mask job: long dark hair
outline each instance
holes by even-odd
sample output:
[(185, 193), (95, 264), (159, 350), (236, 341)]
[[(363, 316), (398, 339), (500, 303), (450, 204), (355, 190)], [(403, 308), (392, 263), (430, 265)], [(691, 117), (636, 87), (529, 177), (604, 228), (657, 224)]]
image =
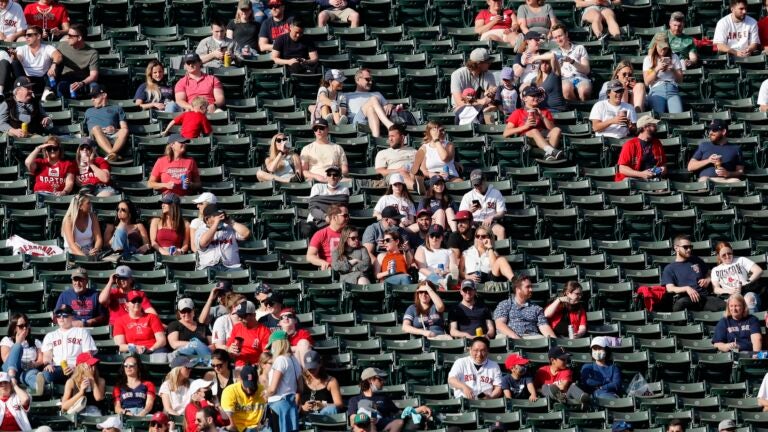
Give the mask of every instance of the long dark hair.
[(117, 377), (115, 381), (115, 387), (120, 388), (127, 388), (127, 381), (128, 379), (123, 366), (127, 360), (132, 359), (136, 362), (137, 368), (137, 374), (139, 381), (144, 381), (148, 374), (145, 367), (142, 362), (140, 356), (137, 354), (133, 353), (123, 358)]
[[(125, 204), (128, 208), (128, 217), (129, 215), (128, 223), (132, 224), (136, 224), (139, 219), (140, 215), (138, 209), (133, 202), (129, 199), (123, 199), (118, 204), (118, 208), (120, 204)], [(114, 223), (115, 226), (119, 225), (120, 221), (116, 212)]]
[[(424, 198), (422, 201), (422, 208), (426, 208), (431, 209), (431, 202), (435, 197), (435, 193), (433, 189), (434, 185), (430, 185), (432, 186), (427, 187), (425, 193)], [(444, 210), (450, 206), (452, 201), (449, 196), (447, 192), (447, 188), (445, 188), (440, 199), (440, 208)], [(445, 184), (445, 180), (441, 180), (444, 184)]]
[[(17, 325), (17, 321), (21, 318), (23, 318), (27, 324), (27, 328), (31, 328), (31, 323), (28, 317), (25, 313), (15, 313), (11, 318), (8, 325), (7, 336), (13, 341), (15, 341), (15, 336)], [(26, 341), (30, 347), (35, 347), (34, 340), (31, 330), (27, 336)]]
[(227, 364), (227, 368), (230, 372), (233, 370), (232, 365), (232, 359), (227, 351), (220, 348), (216, 348), (211, 354), (211, 360), (217, 359)]

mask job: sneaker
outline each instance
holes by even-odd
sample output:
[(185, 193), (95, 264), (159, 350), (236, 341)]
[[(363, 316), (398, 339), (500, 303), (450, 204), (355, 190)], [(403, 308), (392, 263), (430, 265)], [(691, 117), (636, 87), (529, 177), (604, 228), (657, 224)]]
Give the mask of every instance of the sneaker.
[(563, 159), (563, 154), (562, 150), (555, 149), (552, 153), (551, 155), (553, 156), (555, 160)]
[(341, 116), (339, 121), (338, 124), (339, 125), (344, 125), (348, 124), (348, 117), (346, 116)]
[(335, 124), (334, 117), (332, 113), (327, 114), (324, 118), (328, 124), (329, 125), (333, 125)]
[(42, 94), (42, 95), (41, 99), (45, 101), (54, 100), (56, 99), (55, 94), (51, 89), (47, 88), (46, 88)]
[(544, 159), (546, 161), (553, 161), (557, 159), (555, 156), (555, 155), (554, 151), (553, 153), (547, 154)]

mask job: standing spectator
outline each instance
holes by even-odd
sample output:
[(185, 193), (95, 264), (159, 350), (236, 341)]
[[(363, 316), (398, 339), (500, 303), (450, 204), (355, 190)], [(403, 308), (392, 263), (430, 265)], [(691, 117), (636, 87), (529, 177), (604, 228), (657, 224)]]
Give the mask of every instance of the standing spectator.
[(415, 207), (411, 196), (406, 187), (404, 178), (397, 173), (389, 176), (387, 191), (377, 202), (373, 210), (373, 216), (379, 219), (384, 208), (391, 207), (396, 209), (403, 216), (400, 222), (401, 226), (406, 227), (411, 225), (415, 219)]
[(205, 324), (196, 320), (194, 314), (195, 310), (194, 303), (191, 298), (183, 298), (178, 301), (177, 308), (177, 320), (170, 323), (167, 328), (168, 342), (170, 348), (174, 349), (176, 353), (187, 356), (206, 357), (211, 356), (211, 331)]
[(80, 193), (73, 197), (61, 223), (61, 235), (64, 240), (64, 250), (71, 254), (81, 256), (98, 256), (103, 245), (103, 239), (99, 222), (97, 217), (91, 206), (90, 196)]
[(265, 326), (256, 321), (255, 315), (256, 311), (255, 305), (251, 301), (246, 301), (239, 305), (236, 313), (241, 321), (235, 324), (226, 342), (230, 355), (235, 358), (236, 366), (241, 367), (248, 364), (253, 364), (257, 363), (261, 354), (265, 349), (270, 337), (270, 330)]
[(164, 155), (159, 157), (153, 167), (146, 185), (165, 194), (171, 192), (177, 196), (187, 196), (191, 191), (198, 190), (201, 186), (201, 182), (198, 168), (194, 159), (186, 155), (186, 146), (191, 140), (179, 134), (173, 134), (168, 137)]
[[(58, 328), (46, 334), (42, 344), (43, 360), (46, 365), (43, 371), (46, 383), (62, 384), (74, 372), (77, 356), (84, 352), (97, 353), (98, 349), (89, 331), (81, 327), (72, 327), (74, 312), (70, 305), (62, 305), (53, 312)], [(38, 392), (42, 387), (42, 383), (38, 380)]]
[(315, 118), (324, 118), (329, 125), (342, 125), (348, 123), (346, 96), (342, 94), (343, 87), (343, 83), (346, 79), (344, 72), (338, 69), (329, 69), (325, 73), (321, 81), (316, 98), (315, 107), (313, 114)]
[(352, 124), (360, 124), (369, 125), (371, 136), (378, 137), (381, 135), (381, 125), (387, 130), (394, 124), (389, 117), (396, 107), (388, 102), (380, 92), (371, 91), (373, 87), (373, 77), (369, 69), (365, 68), (359, 68), (355, 74), (355, 80), (356, 88), (354, 92), (346, 93), (348, 114)]
[(428, 180), (425, 185), (427, 188), (424, 197), (417, 210), (417, 220), (423, 212), (428, 212), (431, 216), (430, 224), (436, 224), (440, 226), (445, 230), (449, 230), (455, 232), (457, 228), (455, 220), (454, 202), (446, 190), (445, 180), (441, 176), (435, 175)]
[(691, 172), (696, 172), (700, 181), (710, 180), (719, 183), (738, 182), (744, 175), (745, 163), (739, 144), (732, 145), (728, 143), (728, 124), (721, 120), (715, 119), (710, 122), (708, 129), (709, 141), (702, 141), (688, 163), (687, 169)]
[(291, 19), (285, 16), (285, 5), (283, 0), (269, 0), (267, 5), (271, 12), (271, 16), (262, 22), (259, 32), (259, 40), (258, 47), (260, 52), (267, 53), (272, 51), (273, 43), (275, 39), (289, 31), (289, 26)]
[(456, 228), (449, 236), (446, 243), (447, 247), (449, 247), (456, 258), (460, 259), (464, 251), (473, 246), (475, 240), (474, 240), (473, 217), (471, 212), (467, 210), (461, 210), (456, 213), (454, 220)]
[(355, 0), (315, 0), (321, 10), (317, 18), (318, 27), (324, 27), (330, 22), (335, 22), (350, 23), (350, 27), (354, 28), (360, 26), (360, 14), (353, 9), (360, 3)]
[(495, 362), (488, 359), (489, 347), (489, 340), (481, 336), (472, 339), (468, 356), (459, 358), (454, 362), (448, 375), (448, 385), (453, 388), (454, 398), (464, 398), (469, 400), (494, 399), (503, 397), (501, 385), (502, 380), (500, 366)]
[[(591, 70), (589, 55), (583, 45), (574, 44), (570, 39), (566, 26), (559, 23), (552, 27), (552, 38), (558, 47), (554, 52), (560, 65), (560, 73), (562, 80), (562, 92), (565, 99), (569, 101), (585, 101), (591, 99), (592, 83), (589, 77)], [(584, 0), (587, 1), (608, 1), (606, 0)]]
[(115, 253), (119, 253), (124, 257), (129, 257), (135, 254), (143, 254), (148, 252), (151, 248), (150, 238), (146, 229), (139, 219), (139, 212), (135, 205), (128, 199), (119, 201), (116, 211), (113, 223), (107, 223), (104, 236), (104, 243), (108, 245)]
[[(685, 14), (679, 11), (675, 11), (670, 15), (669, 28), (667, 35), (672, 52), (678, 56), (686, 69), (690, 68), (698, 64), (699, 60), (697, 49), (693, 37), (686, 35), (683, 31), (685, 23)], [(760, 40), (763, 41), (762, 34)], [(768, 34), (765, 39), (768, 40)]]
[(31, 331), (31, 324), (27, 314), (16, 312), (10, 318), (7, 330), (7, 336), (4, 336), (0, 342), (0, 356), (2, 360), (2, 372), (7, 373), (9, 377), (23, 383), (27, 389), (38, 395), (42, 395), (45, 383), (44, 376), (40, 370), (44, 363), (41, 340), (35, 338)]
[(456, 338), (472, 339), (480, 333), (489, 339), (493, 339), (496, 333), (491, 310), (486, 304), (477, 298), (476, 293), (476, 284), (471, 280), (467, 279), (462, 282), (460, 291), (462, 300), (449, 310), (448, 318), (450, 329), (450, 335)]
[(438, 122), (434, 120), (430, 120), (426, 125), (422, 141), (422, 145), (419, 151), (424, 154), (420, 169), (425, 178), (430, 178), (436, 175), (440, 176), (446, 181), (462, 181), (459, 177), (458, 167), (455, 158), (455, 147), (453, 143), (449, 141), (444, 127)]
[(210, 123), (206, 116), (208, 103), (205, 97), (197, 96), (192, 100), (191, 104), (193, 109), (182, 113), (170, 121), (161, 135), (166, 136), (175, 125), (181, 125), (180, 134), (185, 138), (192, 139), (200, 137), (200, 135), (210, 135), (213, 131)]
[(226, 212), (219, 210), (214, 204), (206, 207), (204, 214), (205, 226), (197, 230), (195, 239), (193, 241), (198, 251), (198, 269), (204, 269), (209, 268), (215, 271), (224, 271), (241, 268), (238, 242), (247, 239), (251, 234), (249, 228), (227, 216)]
[(26, 4), (23, 11), (26, 22), (30, 28), (34, 26), (41, 30), (42, 38), (48, 40), (54, 39), (57, 40), (64, 36), (68, 31), (70, 27), (70, 21), (68, 13), (64, 5), (55, 0), (37, 0), (37, 2)]
[(755, 19), (747, 15), (747, 0), (730, 0), (729, 4), (731, 13), (720, 19), (717, 23), (714, 34), (713, 41), (719, 53), (723, 53), (738, 57), (746, 57), (751, 55), (760, 49), (760, 42), (757, 25)]
[(501, 301), (494, 312), (495, 324), (499, 332), (513, 339), (549, 337), (555, 338), (555, 335), (546, 318), (541, 307), (530, 302), (533, 290), (531, 279), (524, 275), (514, 280), (514, 296), (510, 299)]
[(291, 353), (288, 335), (283, 330), (276, 330), (270, 337), (266, 348), (270, 350), (273, 356), (273, 364), (268, 376), (269, 383), (266, 389), (266, 395), (269, 407), (272, 413), (277, 419), (280, 431), (294, 431), (299, 429), (298, 417), (297, 394), (302, 392), (300, 387), (303, 383), (301, 377), (302, 369), (301, 364)]
[(503, 218), (506, 213), (506, 205), (503, 196), (493, 185), (489, 185), (484, 179), (482, 170), (476, 169), (470, 173), (470, 179), (473, 189), (466, 193), (462, 198), (459, 209), (470, 211), (473, 215), (474, 224), (484, 226), (492, 231), (497, 240), (501, 240), (506, 238), (505, 228), (498, 222)]
[[(75, 181), (75, 175), (77, 171), (75, 164), (67, 160), (63, 160), (61, 150), (60, 139), (52, 135), (46, 138), (43, 144), (36, 146), (26, 158), (24, 162), (28, 172), (35, 178), (33, 189), (35, 193), (63, 196), (71, 193), (74, 187)], [(43, 158), (38, 158), (40, 151), (44, 151), (45, 155)]]
[(417, 152), (417, 150), (410, 146), (405, 141), (406, 133), (404, 128), (400, 125), (393, 125), (388, 130), (388, 137), (387, 142), (389, 147), (378, 151), (375, 158), (375, 168), (376, 172), (387, 180), (390, 175), (397, 174), (401, 175), (408, 189), (414, 190), (415, 186), (415, 177), (412, 172)]
[(475, 229), (474, 236), (474, 245), (465, 250), (462, 254), (460, 264), (460, 274), (462, 278), (471, 280), (476, 283), (499, 282), (513, 280), (514, 274), (509, 264), (505, 258), (500, 256), (494, 251), (492, 235), (486, 226), (480, 225)]
[(760, 309), (760, 288), (759, 283), (763, 270), (758, 264), (745, 257), (735, 258), (731, 244), (725, 241), (720, 241), (714, 247), (718, 265), (711, 270), (711, 278), (714, 295), (727, 295), (740, 294), (744, 296), (750, 314)]
[(669, 264), (664, 268), (661, 279), (661, 285), (666, 286), (666, 292), (674, 295), (673, 302), (673, 311), (702, 310), (714, 312), (724, 310), (725, 302), (718, 297), (710, 293), (708, 288), (711, 281), (707, 274), (707, 265), (698, 257), (692, 255), (692, 244), (688, 235), (679, 235), (674, 238), (673, 243), (675, 254), (675, 261)]
[(164, 326), (156, 314), (145, 313), (142, 305), (145, 296), (142, 291), (132, 291), (127, 294), (128, 313), (117, 320), (114, 325), (113, 334), (114, 341), (120, 352), (144, 354), (161, 353), (166, 352), (167, 339)]
[(206, 98), (208, 102), (208, 112), (211, 113), (225, 106), (225, 98), (222, 84), (215, 76), (207, 74), (202, 71), (202, 61), (200, 56), (196, 53), (189, 53), (184, 58), (184, 68), (186, 73), (182, 78), (178, 80), (174, 88), (174, 92), (175, 102), (184, 110), (188, 111), (193, 109), (190, 103), (196, 96), (202, 96)]
[(239, 432), (254, 430), (258, 430), (260, 427), (265, 414), (266, 401), (264, 397), (264, 387), (259, 385), (257, 373), (254, 367), (250, 365), (245, 365), (240, 372), (240, 381), (226, 387), (223, 392), (221, 398), (221, 405), (222, 409), (231, 422), (230, 430), (234, 429)]
[(185, 407), (189, 404), (191, 395), (190, 388), (190, 377), (192, 368), (197, 365), (197, 361), (184, 356), (178, 356), (171, 361), (170, 366), (171, 369), (165, 378), (159, 390), (159, 394), (161, 398), (164, 412), (169, 415), (178, 416), (183, 415)]
[[(118, 318), (128, 314), (128, 304), (127, 295), (131, 292), (139, 290), (134, 281), (131, 268), (125, 265), (121, 265), (116, 268), (109, 278), (107, 283), (99, 295), (99, 302), (109, 310), (109, 324), (114, 326)], [(148, 313), (157, 315), (157, 312), (153, 307), (147, 296), (143, 296), (142, 308)]]
[(79, 145), (76, 151), (76, 158), (75, 162), (78, 168), (78, 174), (76, 178), (76, 185), (80, 187), (80, 192), (99, 197), (106, 197), (115, 195), (118, 192), (110, 186), (110, 172), (111, 168), (106, 159), (98, 156), (95, 146), (92, 140), (87, 140)]
[(84, 120), (86, 128), (91, 136), (102, 150), (107, 154), (107, 161), (116, 161), (120, 151), (128, 141), (129, 135), (128, 124), (125, 119), (125, 114), (122, 108), (118, 105), (107, 105), (108, 96), (105, 90), (98, 84), (93, 84), (91, 88), (90, 98), (92, 99), (93, 107), (86, 110)]
[(526, 0), (525, 3), (519, 6), (517, 12), (518, 22), (521, 33), (526, 34), (531, 31), (537, 32), (544, 35), (549, 39), (549, 35), (550, 29), (557, 23), (557, 19), (551, 5), (544, 4), (544, 0)]
[(314, 180), (320, 182), (327, 182), (326, 171), (331, 167), (340, 167), (342, 176), (348, 175), (349, 169), (346, 155), (342, 147), (337, 144), (332, 143), (329, 138), (328, 125), (326, 119), (317, 119), (313, 122), (312, 129), (315, 136), (315, 140), (302, 148), (300, 155), (302, 163), (302, 169), (304, 177), (308, 180)]
[(122, 367), (119, 369), (113, 390), (114, 408), (115, 413), (119, 415), (142, 417), (147, 415), (151, 412), (156, 396), (156, 389), (147, 372), (141, 360), (140, 356), (136, 353), (130, 353), (122, 360)]
[(84, 42), (87, 31), (86, 26), (79, 23), (71, 25), (67, 33), (67, 40), (57, 46), (63, 58), (61, 72), (56, 74), (59, 78), (57, 85), (57, 93), (59, 97), (76, 99), (92, 92), (92, 86), (96, 85), (99, 77), (98, 65), (99, 53)]
[(167, 112), (177, 112), (181, 111), (181, 107), (174, 101), (174, 91), (172, 87), (167, 84), (164, 67), (159, 60), (154, 59), (149, 61), (145, 73), (145, 81), (138, 88), (134, 96), (134, 102), (144, 110), (155, 110)]
[(538, 108), (546, 96), (546, 91), (533, 85), (525, 88), (522, 92), (524, 107), (517, 109), (507, 118), (503, 136), (508, 137), (516, 135), (525, 136), (533, 140), (534, 144), (545, 153), (545, 160), (558, 160), (564, 157), (562, 150), (557, 149), (560, 145), (561, 129), (555, 125), (553, 115), (547, 108)]
[[(50, 79), (55, 79), (58, 65), (62, 64), (63, 58), (61, 52), (52, 45), (42, 43), (44, 32), (39, 26), (32, 25), (25, 32), (27, 44), (15, 48), (15, 62), (6, 65), (5, 61), (0, 61), (0, 85), (4, 85), (7, 80), (2, 78), (2, 71), (4, 67), (13, 67), (13, 72), (17, 79), (26, 76), (33, 84), (33, 89), (36, 94), (42, 94), (42, 100), (47, 100), (53, 89), (50, 89)], [(35, 6), (38, 4), (33, 4), (26, 7)]]
[(451, 73), (450, 88), (454, 110), (456, 110), (463, 105), (462, 92), (467, 88), (473, 88), (478, 96), (476, 103), (482, 105), (488, 103), (490, 98), (485, 94), (492, 89), (495, 96), (496, 86), (495, 76), (489, 70), (491, 63), (491, 58), (487, 49), (483, 48), (476, 48), (471, 53), (465, 65), (457, 69)]
[(612, 75), (611, 81), (604, 82), (599, 93), (599, 97), (600, 101), (608, 99), (608, 86), (615, 81), (619, 81), (625, 89), (620, 98), (622, 103), (627, 103), (634, 106), (636, 113), (643, 112), (645, 106), (646, 92), (645, 84), (642, 82), (638, 82), (634, 74), (634, 68), (630, 61), (625, 59), (618, 62)]
[(337, 248), (332, 249), (332, 267), (335, 272), (339, 274), (339, 281), (344, 283), (366, 285), (370, 283), (369, 275), (371, 268), (370, 256), (365, 248), (361, 246), (361, 235), (355, 227), (346, 226), (342, 231)]
[(474, 25), (475, 32), (479, 35), (481, 41), (492, 40), (498, 42), (504, 42), (514, 45), (520, 35), (518, 31), (520, 27), (514, 10), (510, 9), (503, 9), (503, 2), (500, 0), (486, 0), (488, 8), (480, 11), (475, 18)]
[(626, 90), (624, 85), (618, 80), (614, 79), (607, 84), (608, 97), (606, 100), (602, 100), (594, 104), (589, 115), (589, 119), (595, 132), (596, 136), (603, 136), (620, 139), (626, 137), (636, 131), (637, 115), (634, 107), (622, 100)]
[(183, 219), (180, 204), (180, 200), (178, 196), (171, 192), (162, 196), (161, 201), (161, 213), (159, 217), (152, 218), (150, 225), (150, 230), (149, 234), (152, 248), (162, 255), (167, 256), (181, 255), (187, 253), (190, 249), (190, 229), (189, 222)]
[[(201, 40), (198, 44), (195, 52), (199, 57), (203, 65), (210, 68), (220, 68), (224, 66), (224, 58), (226, 54), (233, 55), (237, 50), (235, 43), (231, 38), (226, 35), (226, 28), (224, 23), (215, 17), (211, 24), (211, 35)], [(193, 99), (188, 95), (188, 101)]]
[[(13, 88), (12, 97), (4, 100), (0, 104), (0, 132), (4, 132), (12, 137), (21, 138), (26, 138), (32, 135), (41, 135), (47, 133), (47, 130), (53, 126), (52, 120), (38, 100), (34, 99), (34, 95), (32, 91), (33, 83), (26, 77), (22, 76), (15, 80)], [(26, 133), (22, 128), (23, 123), (27, 125)]]
[(581, 302), (583, 291), (581, 285), (576, 281), (568, 281), (553, 302), (545, 308), (544, 313), (548, 321), (556, 336), (561, 338), (570, 337), (570, 333), (574, 333), (572, 338), (580, 338), (587, 334), (587, 317), (586, 310)]
[(88, 272), (83, 268), (78, 267), (73, 270), (71, 277), (72, 287), (65, 290), (59, 295), (56, 303), (55, 310), (64, 305), (68, 305), (73, 308), (74, 314), (73, 327), (94, 327), (106, 324), (108, 319), (106, 314), (106, 310), (102, 309), (98, 301), (98, 293), (93, 289), (88, 286)]
[(627, 141), (622, 145), (617, 164), (618, 168), (614, 181), (620, 181), (627, 177), (637, 181), (653, 181), (667, 175), (667, 170), (666, 166), (667, 160), (661, 141), (655, 136), (659, 120), (655, 119), (650, 115), (645, 114), (637, 122), (637, 128), (638, 136)]
[(338, 380), (326, 372), (322, 363), (322, 358), (318, 352), (314, 351), (309, 351), (303, 356), (304, 371), (302, 375), (303, 381), (302, 390), (300, 396), (300, 413), (305, 414), (315, 413), (323, 415), (330, 415), (335, 414), (341, 410), (344, 406)]
[[(401, 284), (411, 284), (411, 279), (408, 273), (412, 265), (413, 261), (412, 254), (410, 248), (404, 247), (401, 235), (398, 231), (391, 230), (384, 233), (383, 241), (385, 250), (379, 254), (375, 262), (375, 272), (377, 281), (398, 285)], [(384, 213), (384, 217), (390, 216)]]
[(678, 83), (682, 82), (684, 66), (678, 56), (671, 51), (666, 32), (661, 32), (656, 34), (648, 49), (648, 53), (643, 62), (643, 79), (649, 89), (648, 102), (653, 111), (660, 113), (680, 113), (683, 109), (682, 100), (678, 92)]
[(743, 352), (758, 352), (762, 350), (762, 335), (760, 327), (760, 322), (755, 316), (750, 314), (744, 297), (740, 294), (732, 294), (728, 298), (725, 315), (716, 325), (713, 333), (712, 342), (713, 346), (720, 352), (728, 352), (732, 351)]
[(594, 398), (618, 398), (622, 392), (621, 372), (618, 366), (613, 363), (610, 357), (609, 346), (605, 337), (601, 336), (592, 338), (591, 347), (591, 356), (595, 363), (586, 363), (582, 366), (580, 376), (580, 384), (582, 388)]
[(622, 0), (577, 0), (575, 5), (577, 9), (583, 9), (581, 17), (581, 24), (591, 24), (592, 34), (597, 38), (601, 39), (608, 35), (603, 33), (607, 25), (609, 34), (613, 40), (621, 40), (621, 30), (617, 21), (613, 7), (621, 7)]
[(64, 392), (61, 399), (61, 409), (65, 412), (83, 403), (85, 407), (79, 414), (86, 416), (102, 416), (99, 406), (105, 397), (105, 391), (106, 383), (104, 378), (100, 377), (98, 370), (95, 366), (99, 363), (98, 359), (88, 352), (84, 352), (77, 356), (75, 369), (72, 375), (66, 382), (64, 388)]
[(238, 56), (248, 57), (256, 53), (251, 50), (258, 48), (260, 26), (254, 16), (254, 12), (250, 0), (240, 0), (238, 3), (238, 8), (234, 19), (229, 21), (226, 28), (226, 38), (234, 41), (235, 46), (239, 47), (240, 51), (235, 53)]
[(403, 316), (402, 327), (403, 331), (410, 334), (431, 339), (451, 339), (451, 336), (445, 334), (443, 315), (445, 308), (444, 304), (439, 295), (434, 289), (438, 286), (427, 280), (422, 280), (419, 284), (414, 293), (414, 303), (407, 308)]
[(529, 364), (529, 360), (517, 354), (510, 354), (505, 361), (505, 365), (510, 374), (502, 377), (501, 387), (505, 398), (512, 399), (527, 399), (534, 403), (538, 399), (535, 387), (527, 366)]
[(302, 21), (298, 19), (293, 19), (290, 24), (289, 28), (289, 32), (278, 37), (274, 41), (271, 53), (271, 57), (277, 66), (287, 66), (290, 73), (314, 73), (318, 70), (319, 64), (319, 58), (318, 53), (313, 41), (308, 37), (304, 36), (304, 25)]

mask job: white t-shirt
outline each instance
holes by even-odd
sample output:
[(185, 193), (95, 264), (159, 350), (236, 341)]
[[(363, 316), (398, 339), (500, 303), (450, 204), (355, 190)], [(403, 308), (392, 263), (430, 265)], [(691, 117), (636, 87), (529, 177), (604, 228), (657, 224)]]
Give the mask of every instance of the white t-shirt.
[(241, 241), (245, 239), (239, 237), (231, 226), (226, 223), (224, 229), (216, 232), (213, 238), (206, 248), (200, 248), (200, 242), (201, 238), (209, 228), (206, 226), (202, 226), (196, 231), (194, 241), (198, 251), (198, 269), (203, 269), (217, 265), (219, 263), (229, 268), (240, 268), (241, 266), (237, 241)]
[(190, 222), (190, 229), (194, 229), (195, 230), (205, 226), (205, 224), (203, 218), (197, 217)]
[[(619, 106), (613, 106), (608, 100), (604, 100), (598, 102), (593, 106), (589, 116), (589, 120), (593, 120), (604, 121), (617, 116), (620, 110), (627, 110), (627, 114), (632, 124), (637, 123), (637, 115), (633, 106), (622, 101)], [(626, 125), (612, 124), (600, 132), (595, 132), (595, 136), (605, 136), (615, 138), (623, 138), (629, 135), (629, 130)]]
[(762, 83), (760, 87), (757, 99), (757, 104), (760, 105), (768, 105), (768, 79), (767, 79), (762, 82)]
[[(663, 82), (667, 82), (676, 84), (675, 74), (674, 70), (668, 70), (657, 73), (656, 77), (656, 81), (653, 82), (650, 87), (652, 88), (658, 84)], [(679, 70), (685, 70), (685, 66), (677, 55), (673, 53), (671, 57), (672, 63), (673, 68)], [(649, 56), (645, 56), (643, 63), (643, 71), (645, 74), (648, 70), (652, 69), (651, 64), (651, 59)]]
[(730, 289), (735, 288), (738, 281), (745, 285), (749, 280), (748, 275), (749, 271), (756, 263), (745, 257), (738, 257), (730, 264), (721, 264), (713, 268), (711, 272), (711, 278), (713, 282), (718, 281), (721, 287)]
[(768, 399), (768, 373), (766, 373), (759, 389), (757, 396), (757, 398), (762, 399)]
[[(480, 393), (490, 396), (495, 386), (501, 386), (501, 371), (499, 366), (495, 361), (487, 360), (478, 370), (475, 366), (471, 358), (468, 356), (456, 360), (449, 373), (449, 376), (457, 379), (471, 388), (476, 399)], [(459, 389), (454, 388), (454, 397), (459, 398), (464, 397), (463, 392)]]
[(40, 77), (45, 75), (53, 62), (52, 54), (57, 50), (53, 46), (42, 43), (35, 56), (28, 45), (21, 46), (16, 48), (16, 52), (22, 59), (21, 63), (27, 76)]
[(70, 367), (76, 366), (76, 357), (83, 352), (89, 352), (95, 355), (98, 351), (95, 343), (88, 329), (73, 327), (66, 331), (59, 328), (45, 335), (41, 348), (43, 352), (53, 351), (53, 361), (57, 366), (65, 359)]
[(465, 270), (465, 274), (469, 274), (479, 272), (487, 274), (491, 274), (492, 270), (489, 257), (488, 250), (482, 256), (474, 245), (470, 247), (462, 253)]
[(756, 20), (749, 16), (745, 16), (744, 20), (740, 22), (735, 22), (732, 18), (732, 14), (728, 14), (717, 22), (713, 39), (713, 44), (725, 44), (730, 48), (736, 50), (742, 50), (747, 48), (752, 44), (760, 44)]
[(189, 388), (186, 386), (179, 387), (175, 392), (170, 390), (170, 382), (166, 380), (162, 384), (158, 393), (161, 396), (165, 394), (169, 395), (171, 403), (171, 408), (178, 413), (183, 413), (190, 400)]
[(384, 195), (379, 199), (374, 208), (374, 212), (379, 213), (379, 214), (387, 207), (396, 207), (400, 214), (407, 218), (413, 218), (415, 215), (415, 207), (412, 201), (404, 197), (397, 197), (393, 195)]
[[(42, 346), (42, 342), (36, 338), (34, 342), (35, 346), (31, 348), (26, 340), (21, 343), (22, 349), (22, 356), (21, 361), (23, 369), (28, 369), (32, 363), (34, 363), (37, 359), (38, 351)], [(10, 348), (14, 346), (14, 341), (10, 337), (6, 336), (0, 342), (0, 347), (6, 347)]]
[(397, 149), (389, 148), (381, 150), (376, 154), (375, 163), (375, 168), (378, 169), (382, 168), (389, 169), (399, 169), (403, 168), (410, 169), (415, 159), (416, 149), (409, 147), (401, 147)]
[(274, 402), (282, 398), (287, 395), (292, 395), (298, 392), (298, 380), (301, 376), (301, 367), (293, 355), (282, 355), (273, 360), (273, 364), (268, 374), (268, 378), (271, 386), (274, 371), (280, 371), (282, 374), (278, 386), (274, 395), (268, 398), (268, 402)]
[[(566, 50), (559, 47), (553, 51), (561, 57), (568, 57), (572, 59), (577, 63), (581, 63), (584, 58), (589, 59), (589, 55), (584, 46), (571, 43), (571, 48)], [(575, 66), (569, 62), (562, 61), (560, 57), (560, 65), (561, 79), (575, 78), (588, 79), (588, 77), (578, 72)]]
[[(442, 263), (445, 271), (450, 269), (450, 259), (452, 252), (448, 249), (434, 249), (430, 251), (423, 245), (418, 247), (423, 250), (425, 258), (425, 263), (427, 267), (433, 270), (437, 270)], [(419, 272), (419, 280), (421, 281), (427, 278), (425, 275)]]
[(473, 213), (473, 220), (476, 222), (483, 222), (485, 218), (496, 215), (499, 212), (506, 212), (506, 205), (503, 197), (501, 193), (491, 185), (488, 185), (485, 195), (481, 194), (474, 188), (465, 194), (462, 198), (460, 205), (459, 210), (465, 210), (469, 211), (472, 206), (472, 202), (477, 199), (480, 203), (481, 209)]
[(9, 3), (8, 7), (0, 12), (0, 31), (6, 36), (11, 36), (27, 28), (27, 24), (21, 5), (13, 1)]
[(212, 343), (215, 344), (225, 345), (228, 338), (232, 331), (233, 324), (229, 315), (223, 315), (215, 319), (213, 326), (212, 333)]

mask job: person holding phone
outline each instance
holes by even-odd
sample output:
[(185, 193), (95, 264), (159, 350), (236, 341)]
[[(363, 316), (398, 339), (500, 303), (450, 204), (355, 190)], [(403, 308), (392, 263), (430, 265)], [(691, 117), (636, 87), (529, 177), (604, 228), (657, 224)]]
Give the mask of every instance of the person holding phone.
[(199, 228), (193, 241), (198, 251), (198, 270), (210, 268), (219, 271), (241, 268), (239, 253), (238, 241), (242, 241), (248, 238), (251, 234), (248, 227), (228, 217), (226, 213), (215, 205), (208, 205), (203, 214), (205, 225)]
[(292, 144), (289, 137), (282, 133), (278, 133), (272, 138), (269, 150), (269, 155), (265, 161), (263, 167), (257, 171), (257, 179), (260, 181), (274, 181), (282, 183), (301, 182), (304, 180), (301, 160), (298, 154), (292, 150)]
[(506, 213), (506, 206), (502, 193), (492, 185), (487, 184), (480, 169), (474, 169), (470, 175), (470, 179), (473, 189), (466, 193), (463, 197), (460, 204), (459, 210), (467, 210), (472, 213), (474, 224), (483, 226), (490, 229), (498, 240), (506, 238), (505, 228), (498, 222), (503, 218)]
[(678, 83), (682, 82), (685, 67), (678, 56), (671, 51), (668, 37), (666, 32), (661, 32), (656, 34), (649, 46), (648, 53), (643, 62), (643, 79), (649, 90), (647, 101), (652, 109), (658, 113), (680, 113), (683, 109), (682, 101), (678, 91)]

